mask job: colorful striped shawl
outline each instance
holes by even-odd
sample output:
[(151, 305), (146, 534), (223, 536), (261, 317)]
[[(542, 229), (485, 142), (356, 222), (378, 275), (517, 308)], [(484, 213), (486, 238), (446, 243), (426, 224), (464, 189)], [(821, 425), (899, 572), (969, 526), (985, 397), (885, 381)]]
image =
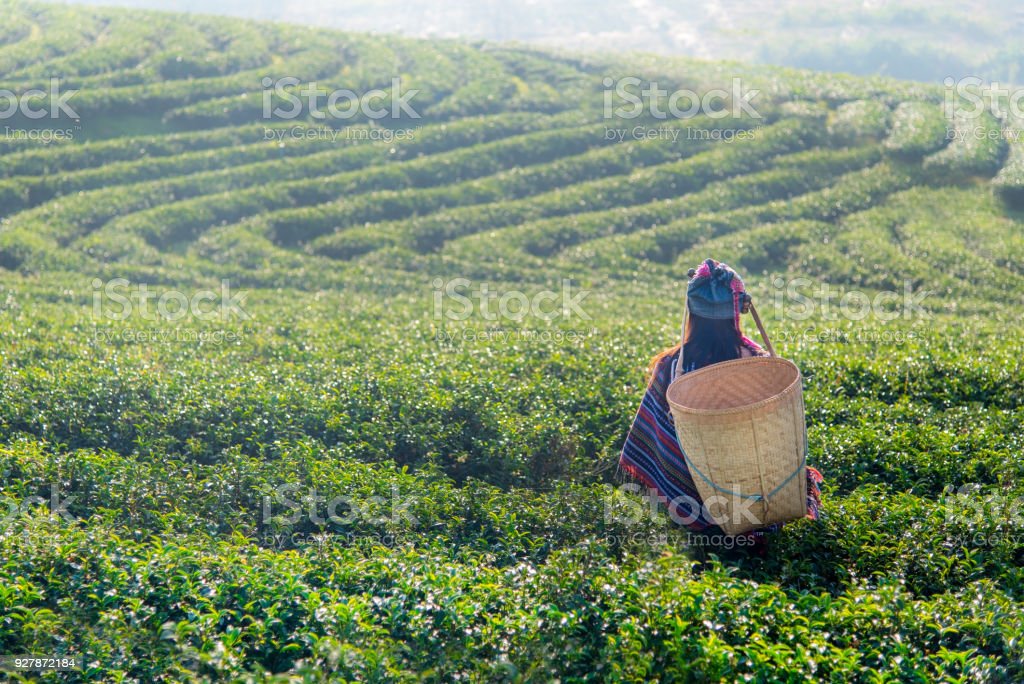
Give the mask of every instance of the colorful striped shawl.
[[(674, 365), (678, 357), (678, 353), (665, 357), (661, 360), (643, 398), (626, 439), (619, 460), (619, 466), (624, 473), (654, 491), (660, 501), (667, 505), (676, 520), (687, 521), (685, 526), (695, 532), (721, 533), (720, 528), (707, 518), (692, 477), (685, 463), (677, 438), (674, 423), (666, 397), (666, 391), (672, 379)], [(824, 479), (816, 469), (808, 467), (808, 518), (818, 520), (820, 505), (820, 493), (818, 485)], [(778, 530), (778, 524), (755, 532), (759, 534)], [(763, 353), (760, 347), (750, 341), (755, 353)], [(686, 368), (685, 373), (694, 369)]]

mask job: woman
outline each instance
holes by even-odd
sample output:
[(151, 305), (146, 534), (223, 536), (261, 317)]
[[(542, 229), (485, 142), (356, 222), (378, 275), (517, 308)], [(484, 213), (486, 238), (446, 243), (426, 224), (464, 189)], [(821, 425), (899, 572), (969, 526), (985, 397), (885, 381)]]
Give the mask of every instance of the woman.
[[(624, 444), (619, 462), (622, 471), (656, 492), (660, 500), (667, 504), (672, 519), (695, 532), (720, 533), (719, 529), (709, 517), (686, 464), (677, 439), (674, 423), (666, 397), (666, 391), (675, 374), (680, 348), (678, 344), (655, 355), (648, 370), (648, 387)], [(683, 374), (718, 362), (768, 354), (759, 345), (743, 335), (740, 325), (740, 315), (748, 298), (739, 276), (725, 264), (708, 258), (697, 270), (691, 270), (687, 291), (688, 322), (685, 333)], [(820, 506), (819, 484), (823, 479), (816, 469), (808, 467), (808, 518), (817, 519)], [(779, 529), (777, 525), (750, 533), (754, 537)]]

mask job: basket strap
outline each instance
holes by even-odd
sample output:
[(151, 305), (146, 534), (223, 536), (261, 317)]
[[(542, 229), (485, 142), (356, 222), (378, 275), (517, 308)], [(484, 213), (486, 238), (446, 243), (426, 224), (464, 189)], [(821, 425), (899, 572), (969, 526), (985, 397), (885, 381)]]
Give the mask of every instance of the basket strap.
[(680, 351), (677, 360), (673, 377), (673, 380), (682, 377), (684, 365), (684, 354), (687, 322), (688, 318), (688, 304), (684, 301), (680, 341)]
[(751, 300), (749, 307), (750, 313), (751, 313), (760, 334), (768, 350), (771, 357), (776, 357), (777, 355), (761, 321), (761, 320)]
[[(760, 485), (760, 489), (763, 493), (766, 488), (764, 473), (764, 469), (762, 459), (758, 458), (756, 461), (758, 480)], [(769, 516), (769, 509), (770, 494), (762, 499), (764, 507), (764, 514)], [(758, 453), (756, 429), (753, 425), (753, 419), (751, 419), (752, 437), (753, 435), (755, 453)], [(785, 482), (790, 482), (788, 478)]]

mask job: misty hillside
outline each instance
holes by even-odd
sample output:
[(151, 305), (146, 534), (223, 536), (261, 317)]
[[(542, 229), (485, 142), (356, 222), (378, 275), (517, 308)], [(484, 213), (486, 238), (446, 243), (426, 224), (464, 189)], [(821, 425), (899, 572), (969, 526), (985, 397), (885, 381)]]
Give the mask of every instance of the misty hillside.
[(509, 0), (412, 0), (279, 2), (230, 0), (212, 5), (196, 0), (110, 0), (101, 4), (216, 13), (258, 19), (268, 19), (351, 30), (396, 33), (418, 37), (467, 37), (498, 41), (516, 41), (590, 51), (642, 51), (717, 59), (729, 59), (868, 75), (882, 74), (904, 79), (939, 82), (945, 78), (977, 77), (986, 81), (1021, 82), (1024, 54), (1018, 38), (1024, 30), (1024, 2), (929, 2), (922, 0), (903, 2), (874, 1), (829, 3), (827, 7), (809, 0), (752, 3), (735, 0), (710, 0), (693, 4), (663, 0), (628, 0), (620, 2)]

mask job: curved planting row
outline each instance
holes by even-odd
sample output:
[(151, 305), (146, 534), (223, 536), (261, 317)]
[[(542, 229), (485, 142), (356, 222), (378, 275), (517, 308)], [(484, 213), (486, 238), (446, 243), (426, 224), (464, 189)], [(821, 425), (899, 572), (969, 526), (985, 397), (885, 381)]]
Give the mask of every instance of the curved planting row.
[[(405, 158), (407, 149), (418, 154), (417, 141), (424, 139), (433, 140), (438, 132), (458, 136), (470, 126), (501, 126), (516, 122), (525, 130), (532, 130), (529, 116), (523, 113), (506, 112), (486, 117), (474, 117), (437, 126), (429, 123), (413, 130), (413, 134), (389, 143), (364, 133), (369, 128), (361, 125), (340, 129), (304, 123), (269, 122), (265, 125), (227, 126), (211, 129), (160, 135), (130, 136), (71, 144), (48, 146), (41, 148), (37, 145), (5, 156), (0, 178), (28, 177), (85, 170), (123, 162), (145, 162), (157, 157), (169, 157), (188, 153), (269, 142), (283, 149), (297, 145), (313, 150), (318, 146), (326, 148), (377, 141), (381, 148), (394, 148), (394, 156)], [(582, 116), (567, 115), (547, 117), (539, 123), (560, 128), (585, 122)], [(454, 143), (468, 146), (471, 141), (455, 137)]]
[[(38, 176), (61, 172), (73, 172), (121, 162), (130, 162), (202, 151), (253, 144), (267, 139), (267, 126), (249, 125), (161, 135), (127, 136), (104, 140), (82, 142), (75, 144), (36, 146), (5, 155), (4, 164), (0, 171), (0, 177), (6, 178)], [(317, 131), (321, 128), (303, 126), (302, 130)], [(280, 129), (278, 124), (271, 131)]]
[(889, 132), (891, 109), (883, 102), (875, 100), (856, 100), (842, 104), (836, 108), (829, 121), (829, 133), (837, 143), (853, 144), (884, 139)]
[[(71, 196), (16, 215), (7, 225), (0, 226), (0, 255), (5, 263), (17, 265), (41, 246), (40, 240), (55, 240), (61, 245), (94, 230), (115, 216), (124, 216), (156, 206), (255, 185), (262, 187), (273, 180), (290, 176), (305, 178), (341, 168), (355, 169), (395, 161), (416, 155), (473, 146), (479, 143), (546, 127), (569, 124), (573, 117), (545, 119), (514, 113), (479, 119), (469, 119), (451, 124), (422, 128), (417, 137), (400, 145), (380, 143), (345, 148), (329, 155), (330, 163), (325, 170), (309, 163), (282, 166), (274, 161), (162, 180), (133, 184), (131, 194), (120, 188), (105, 188)], [(315, 187), (319, 181), (314, 177), (306, 186)], [(19, 247), (22, 237), (26, 242)]]
[(27, 80), (46, 78), (53, 74), (60, 74), (69, 87), (96, 87), (126, 85), (152, 80), (168, 80), (225, 74), (270, 65), (276, 52), (285, 48), (278, 31), (266, 31), (255, 25), (224, 18), (207, 17), (188, 27), (176, 22), (141, 20), (137, 13), (117, 13), (105, 27), (103, 39), (83, 50), (51, 60), (39, 62), (10, 76)]
[[(444, 208), (489, 203), (508, 198), (532, 196), (553, 187), (577, 185), (596, 178), (604, 178), (617, 168), (627, 172), (635, 164), (656, 163), (694, 153), (701, 147), (687, 145), (668, 151), (648, 149), (646, 158), (633, 154), (633, 145), (615, 145), (560, 158), (555, 161), (510, 170), (473, 180), (444, 184), (453, 180), (450, 173), (434, 164), (425, 165), (423, 169), (433, 180), (405, 191), (384, 190), (367, 194), (374, 187), (362, 179), (326, 179), (320, 188), (324, 204), (270, 212), (260, 217), (261, 231), (279, 244), (294, 245), (352, 225), (402, 219), (418, 215), (428, 215)], [(523, 163), (533, 157), (541, 159), (554, 152), (556, 157), (566, 150), (562, 143), (547, 149), (540, 148), (519, 154), (517, 163), (508, 158), (508, 165)], [(581, 143), (608, 145), (608, 140), (598, 128), (579, 129)], [(551, 139), (565, 141), (568, 134), (555, 132)], [(339, 201), (328, 201), (332, 195), (346, 197)], [(294, 203), (309, 206), (312, 200)]]
[[(41, 61), (71, 54), (87, 47), (95, 41), (109, 21), (97, 11), (80, 12), (76, 9), (58, 5), (34, 6), (26, 18), (29, 24), (28, 32), (18, 33), (20, 40), (0, 46), (0, 76), (6, 80), (18, 74), (19, 70)], [(4, 3), (5, 18), (10, 9), (11, 3)]]
[(979, 176), (990, 177), (1000, 170), (1006, 157), (1007, 147), (1000, 122), (987, 110), (975, 116), (956, 116), (947, 130), (947, 138), (951, 140), (945, 147), (926, 156), (923, 161), (923, 165), (941, 177), (956, 176)]
[[(637, 206), (659, 200), (686, 195), (702, 189), (712, 182), (771, 167), (788, 154), (803, 150), (822, 141), (822, 129), (816, 121), (798, 119), (788, 119), (758, 130), (754, 138), (715, 146), (711, 150), (679, 162), (637, 171), (627, 176), (600, 180), (533, 198), (534, 214), (526, 220)], [(500, 240), (502, 231), (477, 235), (457, 241), (447, 250), (452, 254), (461, 254), (465, 249), (476, 253), (492, 235)], [(491, 226), (484, 224), (476, 232), (486, 230)]]
[[(25, 208), (36, 205), (55, 196), (153, 179), (195, 174), (224, 168), (270, 169), (274, 171), (274, 178), (296, 178), (335, 168), (345, 168), (352, 146), (373, 144), (370, 128), (356, 127), (341, 132), (337, 142), (325, 137), (340, 134), (326, 129), (310, 129), (310, 137), (287, 138), (295, 129), (284, 131), (281, 139), (263, 140), (246, 145), (237, 145), (228, 150), (220, 148), (140, 160), (106, 164), (99, 168), (35, 178), (15, 178), (0, 182), (0, 196), (8, 195), (11, 209), (17, 209), (16, 199), (20, 199)], [(377, 142), (365, 156), (397, 161), (415, 154), (431, 153), (437, 138), (450, 136), (453, 149), (433, 162), (447, 171), (463, 169), (466, 177), (482, 175), (481, 166), (495, 172), (517, 159), (522, 163), (530, 163), (531, 154), (545, 158), (582, 150), (592, 145), (609, 144), (600, 135), (597, 127), (558, 128), (559, 121), (553, 119), (554, 133), (539, 132), (520, 141), (503, 143), (499, 149), (490, 150), (489, 143), (474, 147), (463, 147), (458, 131), (467, 125), (431, 129), (411, 134), (413, 139), (394, 142)], [(433, 164), (429, 159), (414, 162), (421, 167)], [(443, 174), (439, 174), (438, 182), (446, 182)], [(396, 146), (401, 146), (403, 155), (397, 154)]]
[(780, 157), (772, 169), (714, 182), (702, 190), (682, 197), (640, 207), (638, 212), (618, 209), (572, 217), (571, 221), (544, 221), (517, 227), (514, 236), (506, 233), (503, 237), (527, 252), (539, 256), (547, 256), (592, 239), (633, 232), (701, 213), (723, 211), (780, 200), (785, 200), (830, 186), (839, 176), (875, 164), (881, 157), (876, 146), (835, 150), (811, 150)]
[[(349, 88), (358, 93), (378, 88), (390, 91), (393, 78), (405, 78), (404, 89), (417, 91), (415, 105), (420, 114), (438, 120), (515, 110), (552, 112), (580, 107), (584, 92), (579, 85), (593, 78), (562, 62), (555, 70), (512, 67), (516, 60), (505, 53), (499, 58), (454, 41), (425, 47), (421, 42), (210, 18), (197, 19), (190, 33), (169, 18), (146, 16), (146, 31), (139, 33), (130, 29), (139, 22), (137, 15), (96, 10), (89, 15), (94, 25), (66, 22), (63, 9), (33, 10), (26, 31), (12, 30), (11, 35), (22, 40), (0, 47), (0, 73), (18, 89), (38, 88), (41, 79), (55, 73), (63, 74), (66, 88), (80, 89), (74, 100), (87, 132), (89, 121), (141, 114), (163, 118), (164, 125), (172, 128), (201, 128), (262, 121), (264, 78), (296, 77), (304, 85), (315, 80), (321, 89)], [(359, 113), (344, 123), (367, 121)], [(37, 32), (32, 21), (44, 24)], [(282, 102), (274, 93), (271, 104)], [(308, 121), (309, 111), (300, 116)]]
[(445, 253), (465, 259), (478, 258), (486, 259), (487, 252), (494, 251), (505, 255), (519, 251), (538, 257), (547, 257), (575, 246), (617, 235), (624, 235), (679, 221), (685, 217), (708, 212), (719, 212), (794, 197), (828, 185), (839, 175), (874, 163), (880, 156), (876, 149), (868, 147), (852, 150), (811, 150), (777, 158), (769, 170), (731, 177), (710, 183), (702, 189), (673, 198), (649, 203), (570, 215), (528, 222), (489, 235), (476, 235), (455, 241)]
[[(113, 72), (133, 68), (153, 55), (170, 36), (155, 23), (140, 23), (135, 16), (128, 14), (116, 17), (104, 27), (105, 38), (74, 52), (39, 61), (5, 75), (5, 81), (43, 82), (54, 74), (61, 74), (62, 82), (71, 87), (78, 87), (84, 78), (97, 75), (109, 79)], [(179, 27), (169, 35), (184, 38), (183, 30)], [(201, 44), (205, 42), (201, 33), (195, 32), (197, 43)]]
[(1011, 206), (1018, 209), (1024, 206), (1024, 117), (1012, 112), (1006, 118), (1003, 129), (1003, 139), (1008, 142), (1005, 163), (993, 179), (992, 184), (995, 191), (1001, 198)]
[[(122, 217), (89, 239), (90, 249), (117, 236), (136, 235), (158, 247), (195, 237), (207, 227), (260, 214), (270, 222), (285, 208), (334, 202), (338, 197), (352, 197), (343, 201), (370, 216), (377, 212), (410, 211), (416, 202), (439, 202), (448, 197), (473, 199), (473, 189), (491, 198), (497, 190), (488, 186), (499, 186), (509, 190), (513, 182), (521, 180), (517, 175), (501, 186), (500, 174), (487, 184), (487, 178), (505, 166), (506, 155), (514, 155), (523, 163), (536, 163), (542, 168), (552, 165), (544, 162), (550, 157), (603, 143), (591, 128), (582, 127), (564, 130), (543, 131), (402, 162), (293, 181), (277, 180), (233, 192), (228, 196), (203, 196)], [(288, 222), (288, 240), (300, 240), (302, 226)], [(328, 213), (324, 208), (315, 206), (305, 211)], [(569, 159), (588, 158), (588, 153), (580, 153)], [(476, 176), (483, 180), (464, 180)], [(306, 164), (303, 169), (316, 168)]]
[(31, 35), (34, 25), (22, 8), (9, 5), (5, 7), (5, 20), (0, 27), (0, 50), (23, 40)]
[(801, 266), (809, 275), (829, 278), (839, 282), (857, 282), (866, 287), (902, 292), (907, 283), (916, 290), (927, 290), (926, 306), (942, 308), (948, 293), (956, 292), (961, 306), (982, 301), (1016, 301), (1012, 293), (1024, 292), (1024, 273), (1021, 268), (1024, 251), (1024, 238), (1015, 235), (997, 202), (990, 193), (978, 193), (974, 189), (950, 187), (933, 188), (921, 186), (895, 193), (883, 203), (846, 218), (827, 244), (809, 244), (806, 249), (809, 257)]
[[(567, 233), (566, 245), (551, 244), (534, 223), (496, 233), (489, 244), (479, 237), (457, 242), (447, 254), (469, 272), (501, 271), (506, 278), (529, 278), (529, 274), (551, 267), (553, 257), (560, 272), (586, 278), (595, 272), (631, 277), (660, 273), (670, 278), (701, 260), (711, 250), (719, 249), (739, 263), (741, 254), (762, 254), (764, 249), (733, 237), (737, 232), (746, 235), (764, 223), (825, 224), (885, 197), (888, 192), (912, 185), (917, 175), (898, 175), (884, 164), (822, 180), (796, 170), (773, 170), (732, 179), (709, 187), (704, 191), (679, 199), (693, 201), (693, 214), (677, 210), (674, 217), (661, 221), (665, 209), (653, 204), (650, 209), (651, 224), (609, 219), (603, 231), (600, 217), (569, 217), (562, 225), (551, 226), (556, 237)], [(751, 193), (724, 191), (724, 185), (739, 184)], [(500, 266), (489, 254), (502, 253)], [(759, 269), (767, 259), (752, 257)], [(560, 245), (561, 252), (547, 252)], [(525, 244), (534, 249), (519, 251)]]
[[(578, 208), (574, 199), (561, 203), (557, 201), (566, 192), (547, 190), (553, 186), (573, 186), (565, 180), (571, 172), (593, 174), (602, 179), (615, 178), (624, 183), (635, 169), (663, 165), (701, 153), (708, 148), (707, 144), (698, 142), (685, 146), (673, 146), (658, 142), (629, 142), (613, 148), (594, 152), (579, 160), (563, 159), (538, 173), (525, 175), (520, 172), (510, 175), (511, 187), (522, 191), (524, 184), (545, 189), (541, 194), (442, 210), (397, 221), (377, 222), (325, 234), (310, 241), (306, 248), (307, 252), (337, 259), (350, 259), (382, 247), (406, 244), (418, 251), (431, 251), (439, 249), (447, 242), (489, 228), (499, 228), (553, 213), (559, 215), (570, 214)], [(284, 221), (290, 220), (293, 216), (285, 216)]]
[[(529, 200), (504, 202), (448, 212), (415, 220), (407, 226), (369, 226), (351, 231), (345, 231), (310, 244), (313, 252), (337, 258), (348, 258), (389, 245), (413, 243), (419, 250), (433, 250), (450, 240), (501, 227), (554, 216), (563, 216), (618, 207), (630, 207), (690, 192), (714, 180), (769, 166), (776, 157), (804, 148), (816, 141), (816, 128), (812, 122), (788, 120), (757, 130), (752, 139), (714, 146), (708, 151), (673, 162), (573, 185), (532, 196)], [(638, 153), (661, 155), (666, 142), (648, 142), (637, 145)], [(688, 148), (692, 152), (701, 150), (700, 146), (690, 142)]]
[[(210, 91), (209, 96), (177, 106), (171, 105), (163, 116), (168, 123), (191, 128), (204, 128), (228, 123), (245, 124), (265, 119), (263, 82), (265, 78), (276, 79), (291, 77), (302, 81), (299, 85), (285, 87), (284, 90), (294, 96), (300, 96), (303, 89), (315, 82), (318, 88), (327, 92), (339, 88), (346, 88), (358, 93), (376, 89), (390, 90), (392, 80), (397, 70), (403, 66), (397, 54), (388, 43), (371, 37), (352, 36), (344, 42), (333, 46), (331, 60), (323, 60), (323, 49), (303, 49), (286, 62), (274, 63), (237, 79), (237, 89), (228, 91)], [(275, 109), (282, 106), (290, 110), (290, 105), (277, 93), (276, 86), (269, 97), (270, 108)], [(364, 123), (367, 118), (358, 113), (345, 123)]]
[(930, 102), (902, 102), (892, 113), (890, 133), (884, 144), (886, 148), (896, 154), (911, 158), (919, 158), (943, 148), (949, 142), (947, 132), (948, 124), (939, 105)]
[(751, 228), (759, 224), (795, 220), (834, 221), (842, 216), (871, 206), (890, 194), (912, 186), (921, 181), (922, 173), (917, 167), (899, 167), (883, 162), (870, 168), (843, 174), (829, 187), (792, 198), (785, 202), (769, 202), (761, 205), (714, 214), (705, 214), (626, 235), (603, 238), (566, 250), (565, 259), (615, 271), (630, 272), (643, 263), (670, 264), (694, 244), (710, 238)]
[[(377, 88), (385, 93), (382, 107), (401, 94), (393, 92), (392, 83), (396, 77), (400, 79), (400, 91), (416, 93), (409, 101), (416, 115), (403, 114), (402, 119), (393, 123), (416, 124), (416, 116), (432, 120), (448, 120), (507, 111), (533, 111), (550, 113), (578, 108), (591, 98), (581, 87), (588, 80), (579, 71), (559, 84), (548, 81), (544, 73), (532, 74), (530, 82), (510, 73), (502, 61), (489, 58), (486, 54), (457, 43), (445, 44), (443, 52), (433, 48), (426, 50), (414, 43), (406, 45), (400, 40), (384, 42), (380, 39), (351, 36), (348, 48), (358, 58), (328, 74), (319, 63), (296, 62), (290, 66), (274, 65), (268, 71), (274, 76), (297, 76), (304, 82), (314, 80), (326, 92), (340, 87), (361, 93)], [(242, 124), (262, 119), (263, 99), (259, 77), (235, 81), (244, 94), (221, 92), (208, 88), (209, 97), (167, 110), (166, 121), (194, 128), (221, 125), (226, 121)], [(366, 116), (357, 112), (347, 122), (366, 122)], [(272, 107), (283, 102), (275, 93), (271, 98)]]

